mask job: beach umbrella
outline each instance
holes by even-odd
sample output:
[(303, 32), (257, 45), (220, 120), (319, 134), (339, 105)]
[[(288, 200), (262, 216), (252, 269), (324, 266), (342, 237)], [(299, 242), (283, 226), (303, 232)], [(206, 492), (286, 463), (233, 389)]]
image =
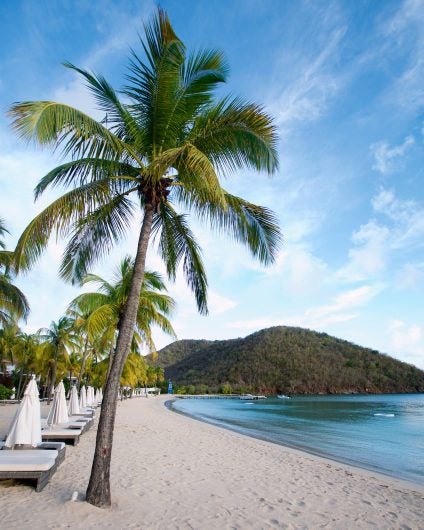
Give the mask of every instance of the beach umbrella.
[(54, 398), (51, 407), (50, 411), (47, 418), (47, 425), (55, 425), (64, 423), (68, 423), (69, 419), (66, 402), (66, 394), (63, 382), (61, 381), (56, 387), (54, 394)]
[(95, 394), (95, 403), (97, 406), (100, 401), (100, 394), (99, 389), (96, 389)]
[(41, 443), (41, 419), (39, 393), (34, 375), (24, 391), (24, 396), (14, 417), (5, 443), (5, 447), (13, 447), (18, 444), (29, 445), (34, 447)]
[(70, 398), (68, 410), (68, 414), (71, 415), (76, 415), (80, 414), (80, 408), (78, 400), (78, 394), (77, 389), (75, 385), (73, 385), (70, 394)]
[(87, 407), (87, 398), (85, 386), (83, 385), (80, 390), (80, 399), (79, 403), (80, 409), (83, 409)]
[(99, 401), (102, 402), (103, 396), (102, 388), (101, 387), (99, 391), (100, 397)]
[(92, 386), (88, 386), (87, 389), (87, 394), (86, 398), (87, 406), (90, 407), (94, 405), (93, 394), (93, 390)]

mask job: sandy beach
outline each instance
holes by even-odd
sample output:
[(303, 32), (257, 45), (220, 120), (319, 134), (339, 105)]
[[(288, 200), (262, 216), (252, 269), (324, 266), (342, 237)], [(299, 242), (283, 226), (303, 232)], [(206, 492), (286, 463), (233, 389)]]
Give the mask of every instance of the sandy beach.
[[(168, 395), (155, 398), (137, 398), (119, 403), (112, 461), (112, 485), (113, 505), (111, 509), (101, 510), (81, 501), (71, 502), (72, 495), (76, 490), (82, 500), (88, 481), (95, 442), (95, 427), (86, 433), (77, 447), (68, 446), (66, 459), (45, 489), (37, 494), (32, 487), (7, 481), (0, 482), (0, 503), (1, 527), (9, 530), (75, 528), (208, 529), (260, 529), (273, 528), (296, 529), (366, 529), (424, 529), (424, 488), (364, 471), (209, 425), (170, 411), (164, 406)], [(13, 408), (4, 405), (0, 410), (0, 434), (5, 434)]]

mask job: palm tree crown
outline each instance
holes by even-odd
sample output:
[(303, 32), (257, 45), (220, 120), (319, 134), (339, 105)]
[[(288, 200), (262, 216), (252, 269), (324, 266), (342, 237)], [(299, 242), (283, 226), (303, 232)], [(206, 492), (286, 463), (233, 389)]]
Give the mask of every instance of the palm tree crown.
[(247, 244), (253, 253), (264, 263), (272, 262), (280, 240), (279, 231), (272, 212), (229, 194), (220, 185), (219, 177), (243, 166), (273, 172), (277, 166), (276, 134), (270, 118), (259, 106), (236, 98), (212, 99), (216, 86), (225, 81), (227, 70), (222, 54), (214, 50), (203, 50), (187, 56), (182, 42), (175, 34), (165, 14), (160, 10), (152, 24), (146, 27), (146, 40), (142, 42), (146, 57), (144, 61), (133, 52), (126, 86), (123, 91), (129, 103), (122, 103), (114, 90), (101, 75), (95, 75), (67, 63), (67, 66), (81, 73), (106, 118), (102, 124), (66, 105), (47, 101), (19, 103), (9, 111), (14, 118), (14, 126), (21, 136), (58, 147), (74, 159), (54, 169), (41, 180), (34, 193), (37, 199), (48, 187), (61, 186), (73, 188), (39, 214), (26, 229), (17, 245), (17, 263), (20, 268), (30, 267), (44, 249), (52, 232), (71, 235), (60, 267), (63, 278), (79, 281), (84, 277), (95, 260), (106, 254), (128, 229), (135, 207), (151, 208), (153, 213), (153, 233), (158, 237), (160, 250), (170, 277), (174, 278), (180, 261), (190, 287), (194, 290), (200, 312), (207, 312), (206, 297), (207, 282), (198, 244), (188, 226), (186, 215), (177, 213), (175, 206), (179, 204), (216, 228)]

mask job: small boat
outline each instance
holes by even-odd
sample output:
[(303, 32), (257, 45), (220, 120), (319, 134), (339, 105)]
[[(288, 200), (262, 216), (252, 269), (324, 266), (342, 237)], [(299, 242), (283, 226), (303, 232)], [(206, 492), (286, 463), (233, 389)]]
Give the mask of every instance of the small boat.
[(291, 399), (291, 397), (283, 394), (281, 394), (276, 396), (278, 397), (276, 398), (281, 399)]
[(266, 399), (266, 396), (261, 395), (243, 394), (239, 396), (239, 399), (244, 400), (255, 400)]

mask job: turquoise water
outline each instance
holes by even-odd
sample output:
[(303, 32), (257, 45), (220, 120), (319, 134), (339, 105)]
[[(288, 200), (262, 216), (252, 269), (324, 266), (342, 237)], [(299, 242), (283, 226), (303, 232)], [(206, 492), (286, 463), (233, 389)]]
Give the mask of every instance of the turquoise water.
[(257, 401), (214, 399), (178, 399), (170, 406), (175, 410), (208, 422), (226, 427), (248, 435), (297, 448), (316, 454), (424, 485), (424, 394), (412, 395), (387, 395), (298, 397), (288, 400), (273, 398)]

